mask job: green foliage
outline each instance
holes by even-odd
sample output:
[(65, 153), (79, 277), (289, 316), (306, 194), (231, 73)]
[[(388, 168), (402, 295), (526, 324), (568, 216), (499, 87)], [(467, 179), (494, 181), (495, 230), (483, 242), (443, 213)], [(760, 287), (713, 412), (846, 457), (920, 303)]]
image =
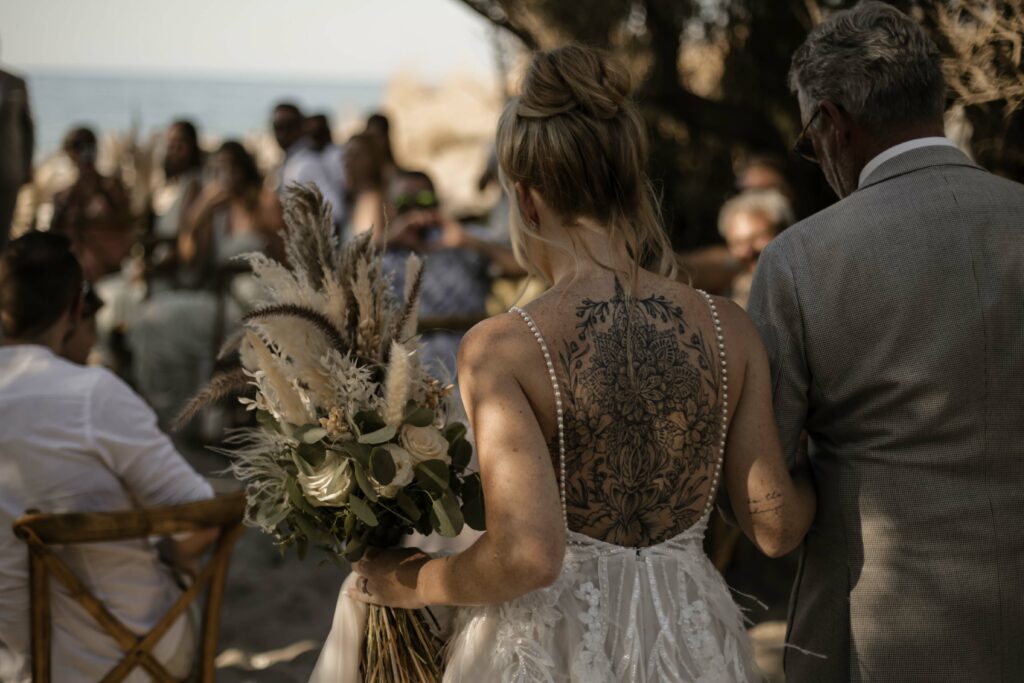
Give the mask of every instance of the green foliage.
[(376, 515), (369, 505), (357, 496), (350, 496), (348, 504), (353, 513), (367, 526), (374, 527), (378, 525), (378, 520)]
[(418, 427), (426, 427), (432, 425), (436, 417), (434, 412), (428, 408), (413, 406), (407, 413), (404, 419), (404, 423)]
[(395, 436), (397, 431), (396, 427), (392, 425), (388, 425), (369, 433), (365, 433), (358, 438), (359, 443), (368, 444), (381, 444), (392, 440)]
[(388, 450), (378, 446), (371, 451), (370, 460), (370, 470), (375, 481), (380, 485), (384, 486), (392, 482), (396, 474), (396, 466), (393, 458)]

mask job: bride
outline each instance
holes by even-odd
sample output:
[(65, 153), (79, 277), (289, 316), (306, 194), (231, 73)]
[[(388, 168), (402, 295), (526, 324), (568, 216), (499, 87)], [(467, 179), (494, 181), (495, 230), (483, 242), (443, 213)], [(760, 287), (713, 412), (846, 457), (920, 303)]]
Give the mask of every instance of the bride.
[(778, 557), (797, 546), (811, 523), (816, 503), (809, 479), (792, 479), (783, 461), (772, 412), (770, 376), (765, 353), (754, 327), (737, 306), (676, 282), (672, 250), (657, 217), (644, 171), (648, 146), (624, 68), (601, 52), (571, 45), (535, 56), (518, 97), (510, 102), (498, 123), (497, 150), (505, 189), (511, 198), (513, 235), (518, 259), (552, 287), (532, 304), (478, 324), (465, 338), (460, 351), (458, 373), (463, 400), (475, 434), (486, 501), (487, 531), (465, 552), (436, 559), (412, 549), (377, 551), (357, 563), (344, 595), (357, 601), (408, 608), (435, 605), (457, 606), (446, 666), (445, 681), (745, 681), (758, 679), (740, 612), (701, 546), (720, 482), (726, 486), (738, 524), (765, 554)]

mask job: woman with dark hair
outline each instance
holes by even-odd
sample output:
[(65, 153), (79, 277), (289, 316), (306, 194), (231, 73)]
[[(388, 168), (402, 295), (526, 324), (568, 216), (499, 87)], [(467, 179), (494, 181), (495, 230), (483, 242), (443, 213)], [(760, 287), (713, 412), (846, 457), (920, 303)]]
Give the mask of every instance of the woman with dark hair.
[(275, 193), (263, 188), (262, 177), (251, 154), (238, 141), (227, 141), (220, 147), (211, 160), (212, 179), (203, 189), (191, 210), (186, 216), (178, 242), (178, 249), (180, 262), (193, 273), (193, 280), (188, 284), (202, 286), (217, 269), (227, 264), (240, 253), (269, 250), (277, 254), (281, 246), (277, 234), (283, 225), (281, 205)]
[(275, 193), (263, 187), (262, 178), (252, 156), (239, 142), (229, 141), (223, 144), (211, 159), (213, 178), (205, 187), (185, 221), (178, 243), (180, 260), (185, 269), (182, 277), (190, 288), (159, 293), (148, 301), (129, 335), (133, 356), (133, 370), (140, 389), (165, 424), (170, 422), (184, 403), (209, 376), (219, 341), (239, 325), (241, 316), (255, 296), (255, 283), (235, 257), (245, 253), (262, 252), (277, 258), (283, 256), (279, 231), (284, 227), (280, 202)]
[(96, 134), (88, 127), (76, 127), (65, 136), (63, 149), (77, 169), (78, 177), (70, 187), (58, 193), (54, 198), (54, 213), (49, 230), (67, 235), (71, 240), (88, 280), (94, 281), (119, 269), (133, 242), (132, 223), (128, 193), (119, 179), (101, 175), (96, 166), (98, 149)]
[(187, 215), (202, 189), (203, 152), (199, 145), (198, 134), (194, 125), (189, 120), (176, 120), (167, 129), (163, 163), (164, 183), (154, 192), (152, 203), (154, 237), (165, 240), (177, 238)]
[(383, 205), (385, 200), (385, 158), (381, 147), (376, 139), (368, 133), (360, 133), (351, 137), (345, 147), (344, 167), (347, 185), (346, 208), (348, 223), (345, 227), (345, 236), (350, 237), (372, 229), (377, 236), (382, 236), (384, 223)]

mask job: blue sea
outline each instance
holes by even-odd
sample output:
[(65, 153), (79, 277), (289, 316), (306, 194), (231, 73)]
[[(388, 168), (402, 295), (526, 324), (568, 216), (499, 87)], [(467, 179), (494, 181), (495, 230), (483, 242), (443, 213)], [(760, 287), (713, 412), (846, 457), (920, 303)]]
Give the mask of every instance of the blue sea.
[(98, 134), (107, 131), (126, 131), (134, 127), (143, 136), (166, 125), (176, 118), (191, 118), (204, 136), (235, 137), (269, 126), (270, 111), (277, 101), (288, 99), (308, 111), (327, 113), (333, 122), (366, 113), (378, 106), (384, 91), (384, 83), (335, 82), (297, 79), (238, 77), (212, 77), (153, 73), (104, 73), (42, 70), (21, 70), (20, 74), (26, 78), (36, 126), (37, 157), (42, 157), (59, 148), (63, 135), (72, 125), (83, 124), (92, 125)]

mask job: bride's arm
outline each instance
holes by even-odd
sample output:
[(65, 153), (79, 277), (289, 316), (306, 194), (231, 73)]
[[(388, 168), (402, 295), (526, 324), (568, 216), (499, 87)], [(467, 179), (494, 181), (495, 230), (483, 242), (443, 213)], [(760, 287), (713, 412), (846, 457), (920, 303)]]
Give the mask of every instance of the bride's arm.
[(784, 459), (772, 408), (771, 375), (766, 352), (756, 329), (745, 313), (733, 305), (723, 307), (728, 357), (732, 388), (738, 384), (738, 402), (730, 424), (724, 464), (724, 479), (738, 524), (748, 537), (769, 557), (779, 557), (797, 548), (810, 527), (816, 511), (816, 498), (809, 472), (806, 467), (790, 473)]
[[(357, 564), (354, 570), (367, 578), (366, 587), (372, 597), (352, 593), (358, 599), (396, 606), (413, 606), (420, 604), (476, 605), (501, 603), (552, 583), (560, 573), (566, 540), (557, 484), (545, 438), (518, 376), (524, 367), (541, 371), (539, 347), (518, 319), (508, 314), (482, 322), (467, 333), (460, 348), (458, 366), (460, 390), (475, 436), (485, 502), (487, 531), (468, 549), (457, 555), (429, 560), (422, 556), (401, 558), (388, 550)], [(547, 383), (546, 372), (540, 376)]]

